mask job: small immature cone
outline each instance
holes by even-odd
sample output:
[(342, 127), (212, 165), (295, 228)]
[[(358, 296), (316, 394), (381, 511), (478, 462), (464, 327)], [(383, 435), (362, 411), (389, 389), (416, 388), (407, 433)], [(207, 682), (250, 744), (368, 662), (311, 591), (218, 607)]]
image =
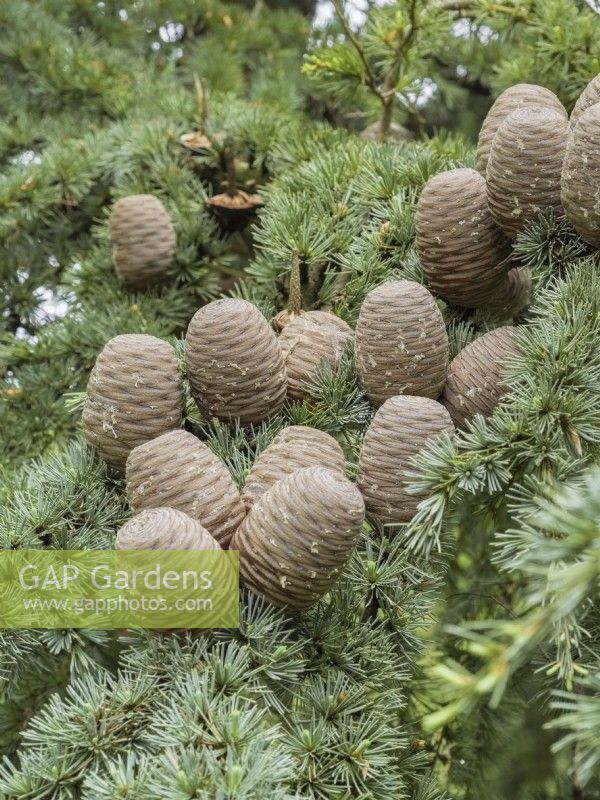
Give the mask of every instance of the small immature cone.
[(180, 511), (167, 507), (162, 507), (145, 510), (135, 516), (130, 520), (119, 530), (115, 545), (116, 550), (221, 550), (219, 544), (199, 522)]
[(600, 74), (597, 75), (589, 82), (580, 95), (572, 111), (570, 118), (570, 125), (573, 129), (579, 121), (583, 113), (592, 106), (600, 102)]
[(122, 473), (129, 453), (135, 447), (166, 432), (180, 427), (183, 414), (183, 390), (175, 350), (166, 342), (153, 336), (142, 334), (127, 334), (115, 337), (108, 342), (99, 355), (90, 375), (83, 415), (83, 426), (86, 439), (110, 466)]
[(367, 295), (361, 309), (356, 330), (356, 348), (357, 366), (365, 391), (374, 405), (379, 406), (389, 397), (399, 394), (409, 394), (434, 398), (438, 397), (444, 384), (448, 362), (448, 340), (442, 316), (430, 292), (420, 283), (404, 280), (383, 283)]
[(513, 268), (508, 273), (503, 283), (498, 289), (496, 296), (484, 308), (495, 316), (517, 316), (529, 303), (532, 286), (531, 272), (526, 268)]
[(364, 502), (356, 486), (339, 472), (318, 466), (299, 470), (279, 481), (257, 501), (236, 533), (232, 541), (231, 549), (240, 551), (240, 572), (242, 583), (253, 591), (264, 596), (276, 606), (299, 610), (307, 608), (324, 595), (335, 582), (357, 543), (365, 515)]
[(353, 332), (345, 322), (333, 314), (321, 311), (311, 311), (299, 315), (285, 326), (278, 340), (284, 358), (288, 379), (287, 395), (290, 400), (301, 401), (310, 396), (309, 388), (325, 361), (334, 366), (338, 363), (347, 343), (353, 340)]
[(448, 412), (442, 404), (428, 398), (400, 395), (388, 399), (376, 413), (366, 433), (359, 459), (357, 484), (363, 496), (367, 510), (384, 522), (401, 523), (409, 521), (414, 515), (419, 503), (428, 496), (424, 493), (414, 494), (407, 491), (410, 480), (405, 473), (413, 469), (411, 461), (428, 442), (445, 432), (454, 433), (454, 426)]
[(561, 179), (561, 197), (566, 216), (581, 238), (596, 249), (600, 249), (600, 102), (590, 107), (582, 113), (569, 138)]
[(494, 222), (489, 212), (485, 179), (474, 169), (462, 168), (443, 172), (431, 178), (422, 192), (417, 209), (416, 224), (417, 233), (416, 244), (428, 283), (432, 290), (452, 304), (474, 309), (486, 303), (496, 294), (508, 271), (510, 247), (508, 240)]
[(553, 92), (541, 86), (530, 84), (517, 84), (507, 89), (499, 95), (484, 120), (479, 136), (476, 154), (476, 168), (482, 175), (486, 175), (487, 164), (493, 140), (498, 128), (509, 114), (522, 107), (540, 107), (554, 110), (566, 119), (567, 113), (560, 101)]
[(553, 210), (557, 216), (562, 216), (560, 196), (560, 179), (568, 134), (568, 122), (554, 110), (543, 108), (523, 108), (510, 114), (500, 126), (493, 141), (487, 168), (487, 183), (488, 201), (490, 212), (496, 223), (513, 240), (523, 228), (542, 211)]
[(175, 430), (133, 449), (127, 460), (126, 472), (127, 492), (131, 508), (137, 513), (143, 509), (166, 506), (182, 511), (203, 525), (223, 548), (227, 547), (233, 534), (245, 516), (245, 509), (238, 490), (225, 466), (209, 447), (190, 433), (182, 430)]
[(504, 361), (521, 354), (517, 341), (517, 328), (506, 326), (491, 331), (477, 339), (462, 350), (450, 364), (442, 401), (448, 410), (456, 427), (461, 428), (466, 427), (465, 423), (478, 413), (489, 416), (503, 397), (506, 389), (502, 381)]
[(117, 272), (128, 287), (132, 289), (143, 289), (164, 280), (168, 269), (172, 263), (176, 249), (176, 236), (170, 219), (160, 199), (152, 195), (141, 194), (128, 196), (116, 202), (112, 210), (109, 222), (109, 236), (112, 247), (113, 262)]
[(279, 433), (267, 448), (261, 453), (248, 474), (242, 494), (242, 499), (248, 509), (279, 480), (283, 479), (299, 469), (314, 466), (321, 466), (344, 473), (345, 467), (345, 459), (340, 445), (328, 434), (317, 429), (305, 426), (289, 426)]
[(192, 391), (198, 405), (206, 415), (229, 421), (237, 418), (242, 423), (258, 423), (279, 411), (285, 400), (287, 379), (283, 356), (275, 334), (259, 309), (250, 302), (240, 299), (223, 299), (212, 302), (198, 310), (190, 322), (186, 337), (186, 361)]

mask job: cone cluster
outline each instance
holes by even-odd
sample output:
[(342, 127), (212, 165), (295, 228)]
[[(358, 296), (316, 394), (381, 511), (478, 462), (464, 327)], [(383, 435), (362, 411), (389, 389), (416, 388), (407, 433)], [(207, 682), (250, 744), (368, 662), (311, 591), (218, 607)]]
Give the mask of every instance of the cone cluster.
[(109, 221), (109, 237), (112, 248), (113, 263), (118, 274), (126, 285), (131, 289), (138, 290), (146, 288), (164, 280), (173, 261), (176, 249), (176, 236), (170, 218), (160, 199), (153, 195), (142, 194), (126, 196), (114, 204)]
[(529, 84), (518, 84), (502, 93), (491, 108), (482, 126), (477, 147), (476, 170), (454, 169), (432, 177), (421, 194), (416, 215), (416, 243), (427, 281), (433, 292), (448, 302), (464, 308), (481, 308), (498, 317), (516, 315), (527, 306), (531, 290), (531, 275), (511, 261), (511, 242), (542, 212), (553, 212), (556, 217), (566, 216), (581, 237), (593, 247), (600, 248), (600, 210), (597, 200), (600, 188), (600, 77), (596, 76), (580, 95), (569, 121), (564, 108), (556, 96), (546, 88)]

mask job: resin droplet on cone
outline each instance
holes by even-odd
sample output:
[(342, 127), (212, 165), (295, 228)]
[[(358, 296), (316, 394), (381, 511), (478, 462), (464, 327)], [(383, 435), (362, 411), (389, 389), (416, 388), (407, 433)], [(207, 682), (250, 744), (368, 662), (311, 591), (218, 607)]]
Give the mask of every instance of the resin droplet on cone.
[(600, 103), (592, 106), (582, 113), (577, 124), (570, 135), (563, 167), (561, 183), (561, 197), (566, 216), (582, 239), (595, 248), (600, 248)]
[(112, 256), (116, 271), (128, 287), (134, 289), (143, 289), (164, 280), (173, 261), (176, 249), (176, 236), (170, 219), (161, 201), (153, 195), (140, 194), (126, 197), (116, 202), (112, 210), (109, 222), (109, 236), (112, 247)]
[(341, 448), (334, 438), (322, 431), (306, 426), (289, 426), (281, 431), (266, 449), (261, 453), (248, 474), (242, 494), (246, 507), (250, 508), (256, 501), (278, 481), (300, 469), (312, 466), (321, 466), (344, 473), (345, 459)]
[(485, 177), (489, 155), (494, 137), (500, 125), (509, 114), (522, 107), (542, 107), (554, 110), (566, 120), (567, 114), (562, 104), (554, 93), (544, 87), (532, 84), (518, 84), (510, 87), (500, 94), (489, 111), (480, 130), (476, 155), (476, 168)]
[(356, 486), (337, 471), (318, 466), (299, 470), (277, 483), (257, 501), (234, 536), (230, 549), (240, 550), (240, 572), (242, 583), (251, 590), (265, 597), (276, 606), (299, 610), (307, 608), (323, 596), (336, 581), (358, 541), (365, 514), (364, 502)]
[(199, 310), (190, 322), (186, 337), (186, 361), (192, 392), (201, 410), (208, 416), (226, 420), (239, 419), (241, 423), (258, 423), (279, 411), (285, 401), (287, 380), (283, 356), (275, 334), (258, 308), (251, 303), (240, 299), (224, 299), (210, 303)]
[(199, 522), (180, 511), (166, 507), (145, 510), (135, 516), (130, 520), (119, 530), (115, 544), (116, 549), (127, 550), (221, 550), (219, 544)]
[(517, 328), (506, 326), (490, 331), (464, 348), (450, 364), (442, 400), (457, 428), (464, 428), (466, 422), (478, 413), (489, 416), (507, 391), (502, 379), (505, 361), (521, 354), (517, 341)]
[(489, 209), (494, 221), (513, 240), (540, 212), (553, 210), (558, 217), (562, 215), (560, 195), (560, 179), (568, 134), (568, 122), (558, 112), (545, 108), (524, 108), (511, 113), (500, 126), (494, 138), (487, 166), (487, 188)]
[(163, 435), (134, 449), (128, 457), (126, 470), (127, 492), (131, 507), (136, 513), (144, 509), (162, 506), (175, 508), (198, 520), (225, 549), (228, 545), (231, 537), (245, 516), (245, 509), (238, 490), (225, 466), (209, 447), (192, 434), (182, 430), (177, 430)]
[(594, 77), (587, 85), (582, 92), (577, 100), (570, 117), (570, 125), (573, 129), (585, 111), (592, 106), (600, 102), (600, 74)]
[(367, 510), (384, 522), (393, 523), (407, 522), (414, 516), (418, 505), (428, 495), (424, 493), (414, 494), (407, 491), (410, 480), (405, 473), (414, 469), (411, 461), (429, 441), (438, 437), (444, 432), (454, 433), (454, 426), (447, 410), (443, 405), (431, 399), (404, 395), (390, 398), (377, 411), (365, 435), (359, 458), (357, 484), (363, 496)]
[(287, 373), (287, 395), (291, 400), (302, 401), (310, 395), (309, 390), (325, 361), (333, 367), (337, 364), (343, 353), (345, 347), (353, 338), (352, 329), (340, 318), (330, 313), (322, 311), (303, 312), (290, 321), (283, 329), (278, 341), (282, 351)]
[(367, 394), (374, 405), (378, 406), (390, 397), (399, 394), (409, 394), (434, 398), (438, 397), (444, 384), (448, 360), (448, 341), (443, 318), (430, 292), (420, 284), (405, 280), (383, 283), (367, 295), (361, 309), (356, 330), (356, 354), (358, 371)]
[(505, 279), (509, 266), (510, 245), (504, 234), (493, 221), (488, 205), (485, 179), (475, 170), (463, 168), (440, 173), (429, 180), (420, 197), (416, 218), (416, 244), (427, 281), (432, 290), (450, 303), (469, 308), (477, 308), (492, 299)]
[(166, 341), (144, 334), (128, 334), (115, 337), (108, 342), (99, 355), (90, 375), (83, 415), (83, 426), (86, 439), (107, 463), (117, 470), (123, 473), (128, 455), (133, 448), (167, 431), (179, 428), (182, 422), (183, 408), (182, 384), (175, 351)]

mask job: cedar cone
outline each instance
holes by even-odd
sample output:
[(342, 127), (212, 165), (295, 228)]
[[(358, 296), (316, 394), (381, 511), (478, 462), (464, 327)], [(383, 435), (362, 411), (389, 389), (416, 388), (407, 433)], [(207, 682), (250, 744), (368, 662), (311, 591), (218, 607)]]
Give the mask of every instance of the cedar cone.
[(265, 597), (276, 606), (299, 610), (307, 608), (324, 595), (337, 579), (358, 541), (365, 514), (364, 502), (357, 488), (339, 472), (320, 466), (314, 466), (299, 470), (274, 484), (254, 505), (233, 538), (231, 548), (240, 551), (240, 576), (244, 585)]
[(413, 468), (411, 461), (425, 446), (430, 439), (440, 436), (443, 432), (454, 433), (454, 426), (448, 412), (442, 404), (428, 398), (399, 395), (388, 399), (377, 411), (365, 435), (359, 459), (357, 483), (365, 501), (366, 508), (384, 522), (393, 523), (408, 522), (414, 515), (420, 502), (427, 497), (426, 493), (413, 494), (406, 491), (410, 480), (405, 473)]
[(581, 238), (596, 249), (600, 249), (600, 206), (599, 202), (600, 186), (600, 102), (590, 107), (580, 115), (579, 120), (570, 135), (563, 167), (561, 183), (561, 196), (566, 216)]
[(181, 511), (166, 507), (158, 507), (145, 510), (133, 517), (119, 530), (115, 544), (115, 549), (128, 550), (221, 550), (219, 544), (199, 522)]
[(499, 95), (489, 111), (483, 123), (479, 136), (476, 154), (476, 168), (484, 177), (486, 174), (487, 164), (493, 140), (500, 125), (509, 114), (522, 107), (539, 107), (548, 108), (556, 111), (566, 120), (567, 113), (560, 101), (553, 92), (541, 86), (530, 84), (517, 84), (507, 89)]
[(586, 110), (600, 101), (600, 73), (590, 81), (584, 89), (577, 100), (570, 117), (570, 125), (573, 129), (579, 121), (582, 115)]
[(442, 400), (457, 428), (466, 428), (466, 422), (476, 414), (490, 415), (505, 394), (506, 388), (502, 382), (503, 366), (506, 359), (517, 356), (521, 353), (517, 340), (517, 328), (506, 326), (490, 331), (465, 347), (451, 362)]
[(509, 242), (494, 222), (488, 208), (485, 179), (475, 170), (462, 168), (441, 173), (431, 178), (422, 192), (417, 209), (416, 224), (417, 233), (416, 244), (427, 280), (431, 289), (449, 302), (459, 306), (475, 308), (488, 302), (495, 294), (504, 281), (508, 270)]
[(176, 236), (170, 219), (161, 201), (153, 195), (141, 194), (126, 197), (116, 202), (112, 210), (109, 222), (109, 236), (112, 247), (112, 257), (117, 273), (128, 287), (135, 290), (142, 289), (163, 281), (173, 261), (176, 249)]
[(182, 430), (176, 430), (165, 434), (132, 450), (127, 461), (126, 472), (127, 492), (132, 509), (136, 513), (144, 509), (162, 506), (168, 506), (183, 512), (200, 522), (211, 534), (223, 548), (227, 548), (233, 534), (245, 516), (245, 509), (238, 490), (225, 466), (209, 447), (190, 433)]
[(364, 128), (360, 134), (361, 139), (370, 142), (378, 142), (386, 140), (392, 142), (405, 142), (415, 139), (413, 132), (404, 126), (400, 124), (392, 122), (390, 125), (389, 130), (386, 136), (382, 136), (381, 125), (380, 121), (377, 121)]
[(142, 334), (117, 335), (107, 343), (99, 355), (91, 372), (87, 387), (87, 396), (83, 413), (83, 422), (85, 437), (107, 463), (120, 472), (124, 472), (127, 457), (133, 448), (163, 433), (180, 427), (183, 414), (183, 390), (175, 351), (168, 343), (153, 336)]
[(533, 218), (541, 211), (553, 209), (557, 215), (562, 215), (560, 196), (560, 179), (568, 133), (568, 123), (562, 115), (552, 109), (526, 107), (513, 112), (505, 118), (494, 137), (487, 167), (487, 183), (488, 201), (490, 212), (495, 221), (509, 237), (514, 239)]
[(286, 477), (299, 469), (314, 466), (321, 466), (344, 473), (345, 467), (345, 459), (340, 445), (328, 433), (306, 426), (289, 426), (281, 431), (266, 449), (261, 453), (248, 474), (242, 494), (242, 498), (248, 510), (277, 481)]
[(367, 295), (361, 309), (356, 330), (356, 350), (358, 370), (365, 390), (373, 404), (378, 406), (391, 396), (403, 393), (434, 398), (438, 397), (444, 384), (448, 362), (448, 341), (443, 318), (432, 296), (424, 286), (413, 281), (399, 280), (381, 284)]
[(496, 295), (485, 307), (493, 316), (515, 316), (525, 309), (529, 303), (532, 286), (531, 274), (528, 268), (514, 268), (509, 271), (503, 283), (499, 288)]
[(251, 303), (241, 299), (222, 299), (210, 303), (196, 312), (189, 325), (186, 338), (186, 361), (193, 394), (199, 406), (205, 414), (227, 420), (238, 418), (241, 423), (257, 423), (279, 411), (285, 400), (287, 379), (283, 357), (275, 334), (258, 308)]
[(324, 361), (334, 366), (338, 363), (346, 344), (353, 339), (353, 332), (345, 322), (333, 314), (321, 311), (312, 311), (302, 313), (285, 326), (279, 337), (279, 342), (285, 362), (287, 375), (287, 395), (290, 400), (301, 401), (310, 396), (309, 389)]

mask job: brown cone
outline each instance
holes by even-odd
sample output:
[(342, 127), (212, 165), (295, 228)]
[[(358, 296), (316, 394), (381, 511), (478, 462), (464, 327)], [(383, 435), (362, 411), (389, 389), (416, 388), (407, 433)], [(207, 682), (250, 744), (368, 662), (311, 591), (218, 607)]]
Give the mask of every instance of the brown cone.
[(264, 596), (276, 606), (299, 610), (307, 608), (323, 596), (335, 582), (358, 541), (365, 514), (364, 502), (357, 488), (338, 472), (318, 466), (299, 470), (278, 482), (256, 502), (233, 538), (231, 548), (240, 551), (240, 573), (243, 584), (255, 592)]
[(241, 423), (258, 423), (279, 411), (285, 401), (287, 380), (283, 357), (275, 334), (258, 308), (251, 303), (240, 299), (224, 299), (212, 302), (197, 311), (189, 325), (186, 338), (186, 361), (193, 394), (201, 410), (208, 416), (214, 416), (224, 420), (239, 419)]
[(109, 341), (98, 356), (87, 385), (87, 396), (83, 414), (83, 422), (85, 437), (107, 463), (120, 472), (124, 472), (127, 457), (133, 448), (166, 432), (180, 427), (183, 414), (183, 390), (175, 351), (168, 343), (153, 336), (142, 334), (128, 334), (115, 337)]
[(133, 511), (137, 513), (143, 509), (166, 506), (182, 511), (202, 524), (223, 548), (227, 548), (233, 534), (245, 516), (245, 509), (238, 490), (225, 466), (209, 447), (189, 432), (178, 430), (163, 435), (132, 450), (127, 461), (126, 474), (128, 498)]
[(366, 433), (359, 459), (357, 484), (363, 496), (367, 510), (385, 522), (400, 523), (409, 521), (414, 515), (420, 502), (427, 497), (426, 493), (413, 494), (406, 491), (410, 480), (405, 474), (412, 469), (411, 459), (423, 449), (429, 440), (439, 436), (444, 432), (454, 433), (454, 426), (448, 412), (442, 404), (427, 398), (402, 395), (389, 398), (376, 413)]
[(515, 316), (528, 306), (532, 287), (531, 272), (526, 268), (513, 268), (508, 273), (504, 281), (493, 300), (484, 307), (494, 316)]
[(487, 164), (493, 139), (500, 125), (509, 114), (522, 107), (542, 107), (554, 110), (566, 119), (567, 113), (560, 101), (553, 92), (541, 86), (530, 84), (517, 84), (507, 89), (499, 95), (484, 120), (479, 136), (476, 155), (476, 168), (482, 175), (486, 175)]
[(509, 237), (514, 239), (523, 228), (542, 211), (553, 210), (558, 217), (562, 215), (560, 196), (560, 178), (568, 134), (568, 123), (558, 112), (545, 108), (522, 108), (508, 115), (499, 128), (494, 138), (487, 166), (487, 181), (488, 201), (490, 212), (495, 221)]
[(309, 390), (324, 362), (335, 366), (343, 353), (346, 344), (353, 340), (353, 331), (344, 321), (332, 314), (320, 311), (310, 311), (295, 317), (283, 330), (279, 337), (279, 342), (284, 358), (287, 375), (287, 395), (290, 400), (301, 401), (310, 396)]
[(145, 510), (135, 516), (130, 520), (119, 530), (115, 545), (115, 549), (128, 550), (221, 550), (219, 544), (199, 522), (180, 511), (166, 507)]
[(441, 173), (431, 178), (422, 192), (417, 209), (416, 224), (417, 233), (416, 244), (428, 283), (432, 290), (452, 304), (474, 309), (486, 303), (496, 294), (508, 271), (510, 248), (508, 240), (494, 222), (488, 208), (485, 179), (475, 170), (463, 168)]
[(248, 510), (267, 491), (278, 481), (300, 469), (312, 466), (321, 466), (338, 471), (344, 475), (345, 459), (340, 445), (328, 433), (306, 426), (289, 426), (279, 433), (268, 447), (261, 453), (248, 474), (242, 494), (242, 498)]
[(586, 110), (600, 101), (600, 74), (594, 77), (587, 85), (582, 92), (577, 100), (570, 117), (570, 125), (573, 129), (579, 121), (582, 115)]
[(448, 410), (456, 427), (461, 428), (466, 427), (465, 423), (478, 413), (489, 416), (504, 396), (506, 389), (502, 382), (503, 367), (506, 360), (519, 355), (520, 351), (516, 340), (517, 328), (506, 326), (491, 331), (476, 340), (463, 349), (450, 364), (442, 401)]
[(361, 309), (356, 330), (356, 350), (358, 370), (365, 390), (373, 404), (378, 406), (390, 397), (399, 394), (409, 394), (434, 398), (438, 397), (444, 384), (448, 362), (448, 341), (443, 318), (432, 296), (424, 286), (413, 281), (399, 280), (382, 284), (367, 295)]
[(176, 236), (170, 219), (161, 201), (153, 195), (141, 195), (128, 196), (116, 202), (112, 210), (109, 222), (109, 236), (112, 247), (112, 257), (117, 273), (130, 289), (143, 289), (164, 280), (175, 255), (176, 247)]
[(569, 138), (561, 179), (561, 197), (566, 216), (582, 239), (596, 249), (600, 249), (600, 103), (597, 103), (582, 113)]

